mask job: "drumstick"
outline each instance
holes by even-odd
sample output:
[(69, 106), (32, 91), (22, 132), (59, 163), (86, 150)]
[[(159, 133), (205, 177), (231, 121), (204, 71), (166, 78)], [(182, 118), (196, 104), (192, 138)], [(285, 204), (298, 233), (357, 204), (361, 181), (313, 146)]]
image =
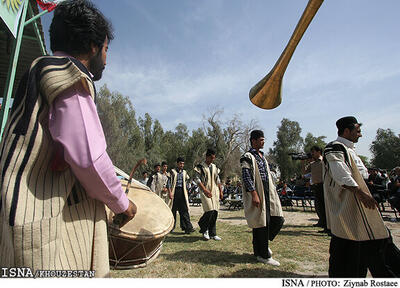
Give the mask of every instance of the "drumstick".
[(125, 194), (127, 194), (129, 191), (131, 184), (131, 180), (132, 182), (133, 175), (137, 168), (143, 163), (145, 165), (147, 164), (147, 160), (148, 159), (144, 158), (140, 160), (139, 160), (134, 167), (131, 172), (129, 178), (127, 186), (125, 190)]
[[(147, 160), (148, 159), (144, 158), (140, 160), (139, 160), (134, 167), (131, 172), (129, 178), (125, 191), (125, 195), (126, 194), (128, 193), (130, 188), (133, 175), (136, 170), (142, 163), (145, 165), (147, 164)], [(119, 213), (113, 217), (113, 223), (119, 226), (120, 226), (121, 222), (122, 224), (128, 216), (123, 213)]]

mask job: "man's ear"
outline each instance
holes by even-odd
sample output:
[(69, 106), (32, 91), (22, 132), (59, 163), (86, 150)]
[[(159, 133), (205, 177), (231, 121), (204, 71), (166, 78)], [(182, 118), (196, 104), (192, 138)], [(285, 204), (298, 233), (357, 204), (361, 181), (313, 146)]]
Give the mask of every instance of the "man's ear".
[(91, 46), (90, 56), (92, 57), (96, 55), (97, 55), (98, 51), (99, 51), (99, 47), (96, 45), (92, 43), (90, 44)]
[[(349, 135), (351, 131), (350, 128), (345, 128), (343, 131), (343, 132), (342, 136), (348, 136)], [(343, 137), (345, 138), (347, 137)]]

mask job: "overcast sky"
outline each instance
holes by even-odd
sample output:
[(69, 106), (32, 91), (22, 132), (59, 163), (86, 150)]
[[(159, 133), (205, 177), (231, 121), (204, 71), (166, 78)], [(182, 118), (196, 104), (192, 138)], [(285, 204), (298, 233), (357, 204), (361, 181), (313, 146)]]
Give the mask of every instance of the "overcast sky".
[[(315, 136), (327, 136), (327, 142), (336, 138), (335, 120), (343, 116), (354, 115), (363, 125), (363, 135), (358, 144), (358, 153), (370, 157), (369, 146), (374, 139), (378, 128), (391, 128), (396, 134), (400, 133), (400, 104), (399, 97), (400, 67), (399, 0), (325, 0), (297, 48), (284, 76), (282, 92), (282, 103), (277, 109), (265, 110), (258, 108), (251, 103), (248, 96), (249, 89), (266, 75), (276, 62), (287, 43), (308, 1), (304, 0), (142, 0), (95, 0), (95, 4), (113, 24), (116, 38), (111, 42), (105, 71), (97, 86), (105, 84), (113, 91), (117, 91), (130, 98), (138, 115), (143, 116), (146, 112), (160, 121), (164, 129), (173, 130), (179, 122), (184, 123), (192, 130), (202, 126), (202, 115), (217, 106), (225, 111), (220, 120), (231, 118), (235, 113), (240, 113), (243, 121), (257, 120), (266, 135), (266, 152), (276, 138), (276, 131), (283, 117), (300, 123), (303, 138), (309, 131)], [(49, 39), (48, 28), (52, 17), (51, 13), (42, 18), (47, 44)]]

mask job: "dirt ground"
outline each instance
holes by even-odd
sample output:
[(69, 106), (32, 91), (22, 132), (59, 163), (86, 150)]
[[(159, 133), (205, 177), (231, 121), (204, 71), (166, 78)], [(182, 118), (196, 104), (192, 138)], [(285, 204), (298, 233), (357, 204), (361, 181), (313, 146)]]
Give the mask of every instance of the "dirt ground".
[[(283, 212), (285, 220), (285, 225), (301, 226), (308, 225), (312, 226), (313, 224), (317, 223), (318, 219), (317, 215), (314, 211), (310, 211), (309, 208), (307, 212), (299, 211), (291, 211), (290, 208), (286, 211), (284, 210)], [(386, 212), (381, 212), (386, 226), (390, 229), (393, 239), (393, 240), (397, 247), (400, 247), (400, 215), (398, 219), (395, 218), (395, 214), (393, 212), (389, 207), (385, 207)], [(218, 217), (218, 221), (229, 223), (233, 225), (247, 225), (244, 215), (243, 209), (238, 213), (242, 216), (233, 218), (228, 216), (234, 212), (232, 210), (228, 210), (225, 206), (221, 206)], [(203, 214), (203, 210), (201, 206), (190, 206), (190, 215), (197, 215), (199, 216)]]

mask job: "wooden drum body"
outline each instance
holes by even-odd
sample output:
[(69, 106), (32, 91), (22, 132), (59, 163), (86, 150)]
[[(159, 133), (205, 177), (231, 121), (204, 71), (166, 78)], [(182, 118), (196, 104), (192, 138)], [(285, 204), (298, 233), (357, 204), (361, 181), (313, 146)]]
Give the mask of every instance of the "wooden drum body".
[[(114, 214), (111, 210), (107, 209), (107, 217), (109, 233), (109, 255), (111, 268), (118, 269), (126, 269), (144, 267), (158, 256), (161, 250), (162, 244), (165, 237), (173, 228), (174, 221), (172, 213), (170, 209), (161, 198), (154, 193), (146, 186), (137, 181), (132, 179), (131, 187), (127, 195), (130, 200), (136, 204), (137, 208), (137, 215), (121, 229), (113, 223)], [(122, 185), (123, 189), (126, 189), (127, 181), (123, 180)]]

